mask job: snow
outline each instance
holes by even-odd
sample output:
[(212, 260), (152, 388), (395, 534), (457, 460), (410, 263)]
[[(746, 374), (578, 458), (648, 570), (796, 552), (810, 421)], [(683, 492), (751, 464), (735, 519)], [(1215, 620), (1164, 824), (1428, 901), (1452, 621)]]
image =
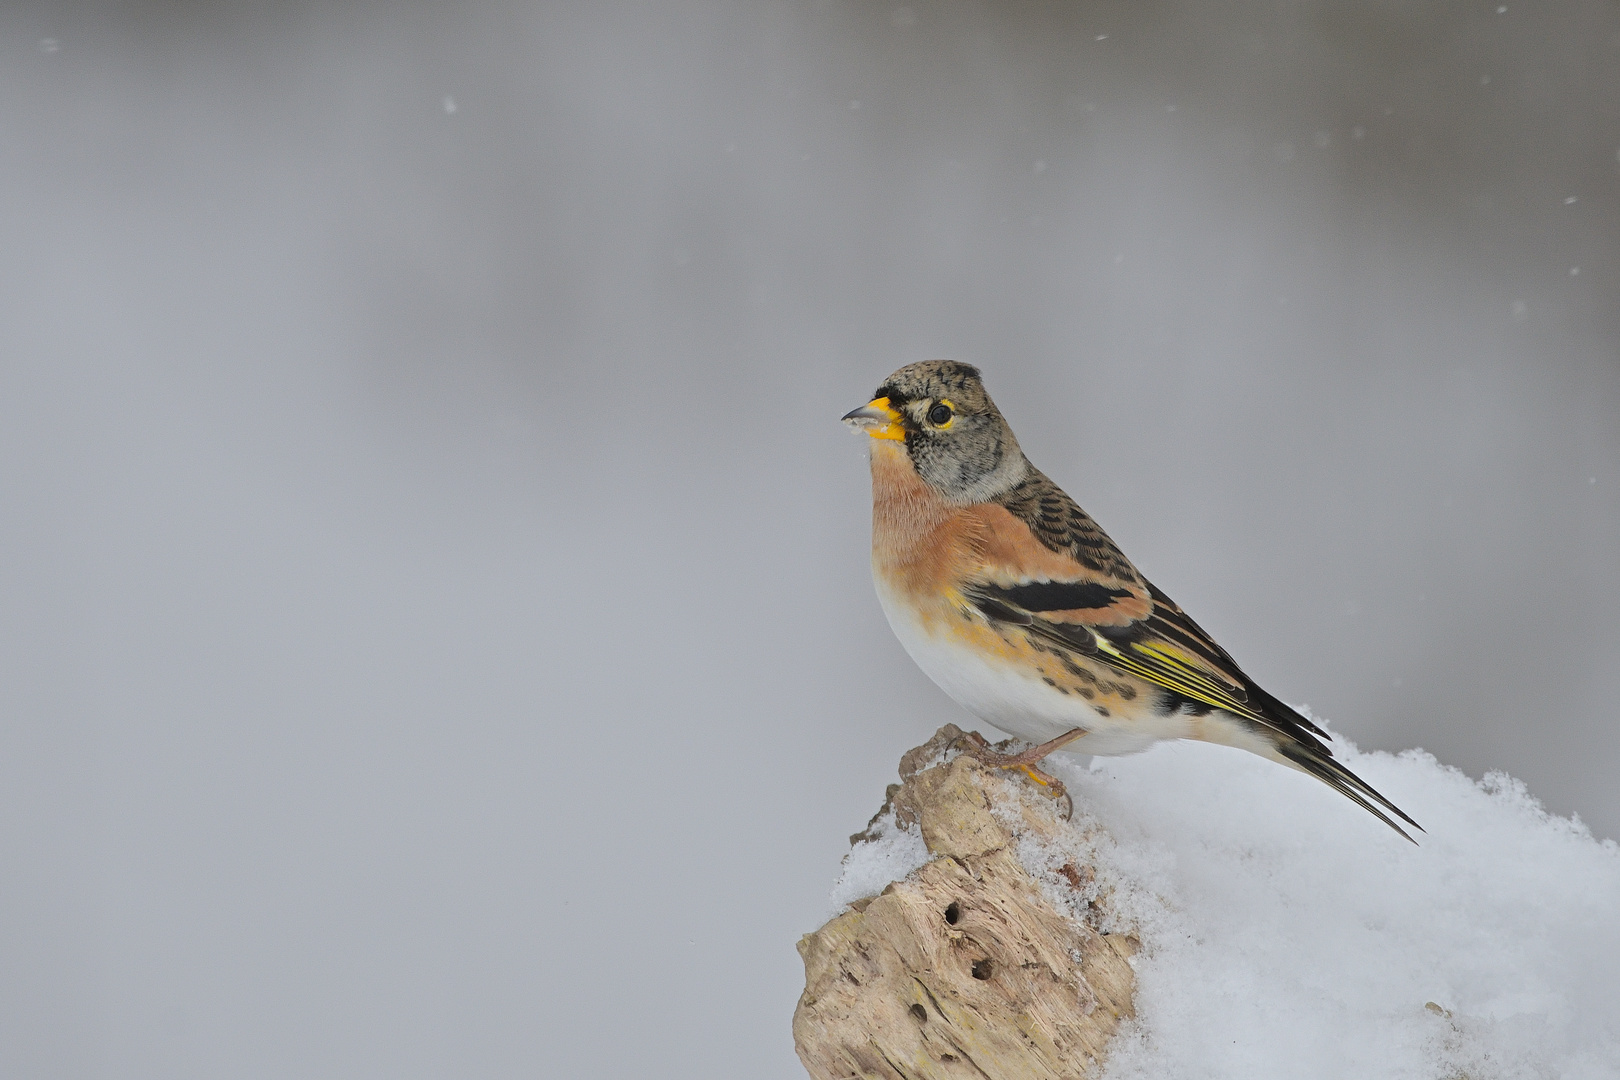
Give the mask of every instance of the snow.
[[(1335, 755), (1423, 824), (1416, 847), (1315, 780), (1229, 748), (1177, 742), (1134, 757), (1094, 759), (1089, 765), (1055, 755), (1046, 766), (1069, 785), (1077, 811), (1059, 851), (1027, 842), (1019, 857), (1055, 899), (1072, 897), (1051, 870), (1076, 857), (1092, 862), (1114, 926), (1139, 935), (1137, 1017), (1115, 1040), (1102, 1078), (1423, 1078), (1427, 1080), (1620, 1077), (1620, 846), (1595, 840), (1582, 823), (1549, 815), (1519, 781), (1498, 772), (1476, 782), (1421, 751), (1364, 754), (1338, 738)], [(927, 860), (920, 838), (888, 821), (851, 852), (832, 899), (839, 905), (880, 890)]]
[(901, 880), (928, 862), (931, 858), (918, 827), (914, 824), (904, 827), (898, 825), (893, 810), (888, 808), (867, 830), (868, 839), (856, 843), (844, 860), (841, 874), (834, 886), (829, 899), (832, 906), (829, 917), (835, 916), (856, 900), (876, 895), (891, 882)]

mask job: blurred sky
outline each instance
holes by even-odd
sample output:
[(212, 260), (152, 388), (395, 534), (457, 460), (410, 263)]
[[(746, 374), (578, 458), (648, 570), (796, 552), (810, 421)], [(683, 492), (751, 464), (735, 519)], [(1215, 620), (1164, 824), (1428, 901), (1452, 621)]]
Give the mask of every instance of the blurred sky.
[[(1620, 10), (1601, 0), (1474, 2), (658, 3), (18, 3), (0, 10), (0, 854), (0, 1074), (59, 1077), (798, 1076), (788, 1018), (803, 981), (793, 941), (818, 923), (848, 835), (866, 823), (902, 751), (960, 713), (907, 659), (883, 622), (868, 581), (866, 449), (836, 421), (900, 364), (940, 356), (978, 363), (1027, 451), (1263, 683), (1367, 748), (1424, 747), (1472, 775), (1506, 768), (1556, 810), (1620, 835), (1620, 663)], [(1346, 803), (1345, 829), (1383, 830)]]

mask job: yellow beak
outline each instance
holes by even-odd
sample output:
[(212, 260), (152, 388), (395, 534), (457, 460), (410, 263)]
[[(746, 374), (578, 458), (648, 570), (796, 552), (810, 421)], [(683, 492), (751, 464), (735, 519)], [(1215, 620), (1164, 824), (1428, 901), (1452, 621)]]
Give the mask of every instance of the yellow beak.
[(890, 407), (888, 397), (879, 397), (862, 407), (851, 411), (841, 418), (853, 428), (864, 431), (874, 439), (904, 440), (905, 433), (900, 423), (902, 418), (899, 412)]

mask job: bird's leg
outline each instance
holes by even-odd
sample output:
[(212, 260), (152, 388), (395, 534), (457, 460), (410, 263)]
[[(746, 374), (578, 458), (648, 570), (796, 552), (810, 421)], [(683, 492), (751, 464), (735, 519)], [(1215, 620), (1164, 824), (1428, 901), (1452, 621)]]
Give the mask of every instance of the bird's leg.
[(1035, 764), (1053, 752), (1082, 737), (1087, 733), (1085, 729), (1075, 728), (1053, 739), (1014, 754), (1002, 754), (993, 750), (987, 740), (976, 732), (965, 732), (959, 741), (965, 743), (963, 749), (985, 764), (1003, 768), (1014, 768), (1027, 771), (1031, 777), (1044, 785), (1056, 785), (1061, 786), (1060, 782), (1034, 768)]
[(1016, 769), (1047, 789), (1052, 796), (1066, 800), (1069, 810), (1065, 817), (1072, 817), (1073, 803), (1062, 782), (1037, 767), (1037, 763), (1053, 752), (1086, 735), (1086, 729), (1075, 728), (1053, 739), (1015, 754), (1002, 754), (992, 749), (987, 740), (976, 732), (967, 732), (958, 740), (965, 752), (984, 764), (1005, 769)]

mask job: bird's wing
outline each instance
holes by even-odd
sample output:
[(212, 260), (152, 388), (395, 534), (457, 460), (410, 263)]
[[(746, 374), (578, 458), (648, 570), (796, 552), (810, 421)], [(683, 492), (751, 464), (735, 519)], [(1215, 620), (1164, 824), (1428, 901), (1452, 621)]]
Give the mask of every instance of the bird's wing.
[(1410, 817), (1334, 759), (1323, 730), (1249, 679), (1223, 649), (1171, 599), (1144, 578), (1096, 523), (1048, 478), (1033, 469), (1030, 477), (996, 503), (985, 505), (977, 572), (963, 587), (963, 596), (991, 621), (1019, 625), (1049, 645), (1080, 653), (1162, 688), (1168, 707), (1185, 707), (1194, 712), (1220, 709), (1265, 733), (1285, 761), (1331, 785), (1410, 839), (1380, 806), (1417, 828)]
[(1139, 589), (1081, 578), (1062, 581), (1046, 580), (1004, 585), (982, 580), (973, 582), (963, 590), (968, 600), (993, 621), (1019, 624), (1048, 643), (1081, 653), (1157, 685), (1189, 703), (1199, 703), (1270, 726), (1266, 715), (1251, 702), (1251, 684), (1226, 653), (1151, 584), (1144, 581)]
[(1218, 645), (1169, 598), (1144, 579), (1097, 523), (1045, 476), (1035, 472), (999, 503), (988, 506), (978, 572), (964, 591), (968, 599), (992, 620), (1021, 624), (1046, 641), (1080, 652), (1157, 685), (1179, 697), (1264, 724), (1268, 719), (1251, 697), (1252, 683)]

